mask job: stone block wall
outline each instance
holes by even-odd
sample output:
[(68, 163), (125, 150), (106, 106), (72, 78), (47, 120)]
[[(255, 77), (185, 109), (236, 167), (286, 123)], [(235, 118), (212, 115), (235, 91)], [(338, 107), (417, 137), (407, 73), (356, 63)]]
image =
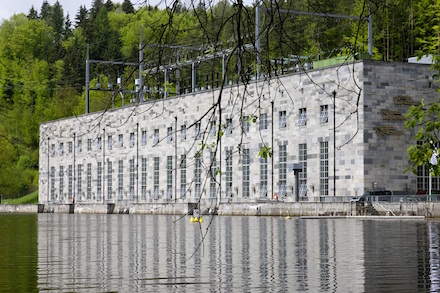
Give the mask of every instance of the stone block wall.
[[(300, 162), (300, 144), (303, 148), (303, 161), (306, 165), (301, 198), (328, 195), (345, 196), (361, 195), (370, 184), (372, 173), (378, 172), (385, 161), (378, 161), (373, 150), (385, 151), (388, 161), (397, 170), (388, 177), (387, 172), (379, 173), (385, 183), (388, 179), (397, 180), (396, 184), (412, 184), (413, 177), (401, 175), (399, 158), (405, 160), (402, 153), (395, 155), (390, 149), (402, 149), (401, 141), (388, 139), (386, 147), (374, 129), (379, 118), (377, 111), (389, 108), (387, 98), (401, 92), (405, 94), (412, 91), (397, 88), (391, 93), (378, 95), (383, 89), (374, 82), (376, 71), (384, 71), (380, 78), (385, 90), (396, 76), (385, 73), (389, 69), (382, 63), (362, 61), (341, 66), (298, 73), (250, 83), (246, 86), (238, 85), (160, 100), (128, 105), (122, 108), (44, 123), (40, 127), (40, 203), (76, 203), (80, 204), (113, 203), (123, 206), (146, 203), (196, 203), (200, 198), (214, 205), (221, 202), (254, 202), (258, 200), (271, 200), (275, 194), (284, 202), (294, 201), (295, 180), (292, 165)], [(264, 165), (258, 155), (263, 145), (271, 148), (271, 154)], [(427, 71), (414, 72), (400, 69), (403, 75), (416, 79)], [(407, 64), (397, 63), (396, 68), (407, 68)], [(199, 159), (200, 168), (195, 168)], [(227, 165), (228, 154), (231, 164)]]

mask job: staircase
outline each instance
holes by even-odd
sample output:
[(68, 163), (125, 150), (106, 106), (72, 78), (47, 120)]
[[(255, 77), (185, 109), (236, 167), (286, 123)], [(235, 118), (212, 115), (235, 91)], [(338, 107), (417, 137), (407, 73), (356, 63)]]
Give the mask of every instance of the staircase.
[(369, 216), (380, 216), (380, 214), (374, 207), (371, 203), (370, 204), (369, 202), (365, 208), (365, 214)]

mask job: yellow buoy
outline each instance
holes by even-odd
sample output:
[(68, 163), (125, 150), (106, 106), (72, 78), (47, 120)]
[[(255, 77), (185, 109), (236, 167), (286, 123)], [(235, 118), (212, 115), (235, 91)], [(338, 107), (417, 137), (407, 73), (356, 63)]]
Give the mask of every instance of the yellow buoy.
[(199, 222), (203, 222), (203, 218), (201, 216), (199, 219)]
[(199, 222), (199, 221), (198, 217), (195, 217), (194, 220), (194, 222)]
[(194, 222), (194, 220), (193, 216), (191, 216), (190, 221), (190, 222)]

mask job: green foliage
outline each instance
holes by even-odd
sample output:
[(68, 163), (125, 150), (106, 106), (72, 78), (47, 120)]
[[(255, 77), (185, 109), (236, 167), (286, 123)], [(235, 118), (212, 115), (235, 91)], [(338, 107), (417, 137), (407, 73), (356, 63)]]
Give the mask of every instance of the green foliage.
[[(431, 157), (436, 147), (439, 148), (440, 130), (440, 99), (438, 102), (428, 105), (423, 101), (418, 105), (411, 106), (406, 115), (406, 120), (405, 124), (406, 128), (412, 129), (416, 129), (415, 138), (416, 144), (410, 146), (407, 150), (411, 164), (409, 169), (416, 174), (418, 166), (422, 166), (430, 162)], [(430, 167), (436, 175), (440, 175), (440, 165), (430, 165)]]
[(265, 159), (266, 161), (268, 157), (271, 158), (273, 153), (272, 152), (272, 148), (268, 147), (267, 145), (263, 145), (261, 148), (259, 154), (258, 152), (258, 157), (261, 157)]
[(38, 204), (38, 191), (35, 191), (31, 193), (22, 197), (13, 199), (8, 198), (4, 198), (2, 199), (2, 203), (7, 204)]
[[(245, 80), (258, 69), (266, 74), (272, 74), (273, 59), (298, 55), (315, 60), (343, 54), (367, 51), (367, 31), (368, 1), (329, 0), (311, 1), (302, 0), (262, 1), (261, 27), (262, 63), (256, 65), (254, 51), (244, 50), (245, 44), (255, 44), (255, 9), (225, 0), (218, 1), (210, 7), (208, 2), (198, 1), (188, 8), (181, 4), (163, 9), (146, 5), (136, 11), (130, 0), (124, 0), (122, 4), (114, 4), (110, 1), (94, 0), (90, 11), (80, 5), (72, 29), (70, 18), (63, 15), (63, 9), (58, 1), (53, 6), (44, 0), (39, 12), (31, 6), (28, 15), (18, 14), (0, 23), (0, 191), (10, 197), (20, 196), (37, 188), (38, 170), (39, 124), (46, 121), (85, 113), (85, 71), (86, 49), (89, 43), (91, 60), (119, 60), (134, 62), (138, 60), (140, 31), (142, 26), (145, 63), (156, 68), (176, 62), (176, 51), (166, 45), (179, 45), (205, 48), (200, 52), (188, 49), (179, 50), (179, 60), (184, 62), (193, 60), (201, 54), (211, 54), (218, 50), (226, 48), (237, 48), (228, 58), (227, 71), (228, 81)], [(407, 1), (401, 0), (392, 1), (372, 1), (373, 27), (375, 39), (374, 58), (388, 60), (404, 60), (414, 52), (420, 55), (438, 52), (439, 4), (428, 0), (415, 1), (413, 11)], [(437, 104), (413, 106), (408, 115), (407, 127), (417, 129), (416, 139), (422, 143), (409, 149), (410, 156), (416, 166), (425, 162), (433, 151), (428, 141), (437, 142), (439, 108)], [(110, 76), (114, 85), (116, 77), (123, 77), (123, 88), (132, 90), (138, 69), (133, 67), (93, 64), (90, 86), (95, 87), (99, 73), (101, 85), (106, 85)], [(90, 91), (90, 112), (108, 109), (112, 104), (112, 91)], [(207, 86), (207, 77), (212, 78), (211, 73), (222, 73), (221, 62), (214, 60), (197, 65), (198, 87)], [(146, 85), (153, 88), (157, 87), (174, 92), (176, 88), (175, 78), (164, 84), (164, 73), (145, 75)], [(358, 16), (361, 21), (320, 17), (300, 14), (279, 13), (278, 8), (301, 11)], [(266, 159), (272, 156), (272, 148), (264, 145), (258, 155)], [(205, 148), (213, 148), (213, 144), (202, 144), (196, 155), (200, 155)], [(217, 139), (221, 139), (224, 133), (224, 124), (218, 130)], [(122, 99), (118, 94), (114, 102), (116, 107), (122, 105)], [(189, 75), (191, 69), (181, 68), (180, 76)], [(257, 123), (258, 116), (250, 115), (247, 122)], [(409, 25), (410, 14), (414, 16), (414, 31)], [(238, 66), (247, 76), (238, 76)], [(160, 93), (150, 97), (154, 99), (163, 98)], [(131, 97), (125, 95), (125, 104)], [(164, 46), (149, 46), (157, 43)]]

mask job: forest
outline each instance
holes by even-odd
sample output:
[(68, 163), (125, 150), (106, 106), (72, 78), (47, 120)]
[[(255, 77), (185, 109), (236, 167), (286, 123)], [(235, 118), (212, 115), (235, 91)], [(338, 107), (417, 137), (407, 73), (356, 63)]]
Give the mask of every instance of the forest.
[[(285, 62), (309, 62), (337, 56), (367, 52), (368, 28), (368, 17), (370, 13), (373, 21), (373, 60), (406, 62), (409, 57), (427, 54), (439, 55), (440, 47), (440, 5), (438, 1), (420, 0), (291, 0), (261, 0), (260, 35), (256, 36), (255, 4), (247, 5), (241, 0), (182, 2), (175, 0), (168, 5), (150, 6), (146, 0), (135, 8), (129, 0), (117, 4), (111, 1), (93, 0), (90, 9), (80, 5), (75, 16), (66, 15), (58, 1), (52, 5), (43, 0), (41, 7), (29, 7), (29, 14), (16, 14), (0, 24), (0, 193), (5, 198), (17, 198), (38, 189), (39, 127), (41, 122), (85, 114), (86, 59), (88, 50), (90, 60), (114, 61), (106, 63), (92, 62), (90, 69), (90, 87), (97, 90), (100, 85), (107, 90), (90, 91), (90, 113), (122, 105), (122, 98), (112, 95), (112, 89), (120, 79), (120, 87), (136, 90), (135, 81), (139, 76), (139, 66), (123, 64), (138, 63), (141, 35), (144, 69), (157, 74), (144, 77), (144, 87), (157, 89), (151, 99), (163, 99), (163, 89), (169, 87), (174, 94), (182, 93), (189, 84), (190, 69), (182, 68), (178, 75), (174, 72), (169, 76), (174, 79), (165, 84), (159, 70), (168, 64), (194, 60), (206, 55), (216, 56), (215, 52), (229, 52), (226, 69), (232, 81), (246, 82), (258, 71), (267, 76), (279, 73)], [(213, 73), (221, 71), (221, 62), (214, 58), (198, 66), (197, 85), (201, 87), (220, 79)], [(257, 37), (262, 41), (258, 52), (255, 45)], [(255, 62), (257, 51), (262, 61)], [(179, 78), (181, 89), (175, 87)]]

